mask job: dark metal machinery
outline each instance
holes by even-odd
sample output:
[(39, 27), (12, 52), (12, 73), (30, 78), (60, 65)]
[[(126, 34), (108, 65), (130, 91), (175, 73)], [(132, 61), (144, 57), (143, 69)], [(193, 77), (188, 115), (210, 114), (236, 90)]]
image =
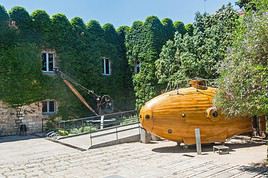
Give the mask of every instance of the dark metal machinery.
[[(108, 112), (108, 113), (113, 111), (113, 105), (112, 98), (108, 95), (101, 95), (103, 96), (98, 95), (92, 90), (90, 90), (79, 83), (58, 69), (55, 69), (55, 72), (62, 78), (65, 83), (71, 90), (79, 99), (88, 109), (96, 115), (100, 115), (106, 113), (104, 112)], [(96, 102), (97, 113), (91, 106), (90, 106), (80, 94), (72, 85), (72, 84), (76, 85), (78, 87), (82, 90), (86, 92), (87, 94), (92, 96)]]

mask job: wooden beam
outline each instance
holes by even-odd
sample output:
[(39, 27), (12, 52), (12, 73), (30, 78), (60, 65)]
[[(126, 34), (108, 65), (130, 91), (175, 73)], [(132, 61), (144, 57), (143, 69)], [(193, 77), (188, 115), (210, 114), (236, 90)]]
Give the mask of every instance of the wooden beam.
[(63, 80), (64, 82), (68, 87), (77, 97), (88, 109), (96, 115), (98, 116), (98, 115), (92, 107), (88, 104), (84, 98), (74, 87), (69, 81), (65, 80)]

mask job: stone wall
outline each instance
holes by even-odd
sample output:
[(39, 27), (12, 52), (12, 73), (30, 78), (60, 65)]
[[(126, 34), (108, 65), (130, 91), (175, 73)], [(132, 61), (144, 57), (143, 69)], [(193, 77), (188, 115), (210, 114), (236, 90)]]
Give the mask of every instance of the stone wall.
[(0, 101), (0, 135), (14, 135), (16, 132), (16, 128), (15, 130), (16, 125), (15, 121), (17, 117), (16, 114), (16, 109), (11, 108), (7, 106), (7, 105)]
[(24, 106), (21, 107), (21, 111), (22, 117), (18, 118), (18, 111), (16, 108), (12, 108), (10, 107), (6, 104), (0, 101), (0, 136), (9, 135), (14, 135), (19, 134), (19, 127), (20, 123), (25, 124), (27, 128), (27, 134), (37, 133), (42, 131), (42, 119), (46, 119), (48, 116), (43, 115), (42, 112), (42, 104), (39, 102)]

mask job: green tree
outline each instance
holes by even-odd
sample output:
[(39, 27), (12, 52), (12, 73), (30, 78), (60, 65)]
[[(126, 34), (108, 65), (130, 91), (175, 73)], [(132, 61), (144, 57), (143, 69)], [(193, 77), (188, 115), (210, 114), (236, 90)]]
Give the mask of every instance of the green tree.
[[(160, 55), (159, 59), (155, 62), (157, 70), (156, 71), (156, 76), (158, 77), (158, 81), (160, 84), (164, 84), (166, 85), (171, 81), (176, 81), (177, 78), (179, 78), (176, 74), (176, 73), (179, 69), (180, 65), (180, 61), (176, 61), (178, 60), (175, 58), (177, 49), (173, 41), (169, 40), (163, 47), (161, 52)], [(171, 84), (174, 85), (174, 83)], [(177, 38), (180, 39), (182, 38)], [(174, 78), (175, 76), (175, 80)]]
[[(255, 13), (248, 13), (241, 21), (240, 25), (235, 34), (235, 40), (229, 53), (225, 60), (221, 69), (221, 76), (219, 80), (219, 91), (216, 98), (216, 105), (220, 108), (227, 114), (232, 116), (241, 115), (251, 116), (254, 115), (264, 115), (268, 113), (268, 99), (267, 92), (268, 80), (267, 82), (268, 74), (268, 51), (267, 53), (268, 45), (268, 16), (262, 13), (257, 14)], [(268, 4), (266, 0), (259, 1), (252, 1), (257, 3), (256, 8), (261, 11), (266, 10)]]
[(252, 1), (254, 0), (239, 0), (236, 2), (236, 6), (237, 5), (241, 8), (247, 11), (250, 10), (256, 10), (256, 4)]
[(187, 33), (183, 36), (177, 32), (174, 39), (174, 42), (168, 42), (163, 48), (159, 58), (156, 62), (156, 74), (160, 84), (168, 85), (176, 85), (181, 84), (183, 80), (191, 79), (197, 77), (199, 78), (214, 79), (218, 77), (218, 64), (224, 59), (226, 52), (232, 41), (232, 33), (236, 26), (236, 20), (238, 17), (237, 12), (229, 4), (228, 6), (224, 6), (212, 15), (197, 13), (193, 26), (193, 30), (192, 34)]

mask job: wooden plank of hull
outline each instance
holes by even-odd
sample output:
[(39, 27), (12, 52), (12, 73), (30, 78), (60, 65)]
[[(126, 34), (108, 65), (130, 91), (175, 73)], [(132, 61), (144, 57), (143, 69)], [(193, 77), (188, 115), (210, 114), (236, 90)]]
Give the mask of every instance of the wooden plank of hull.
[[(252, 131), (251, 125), (251, 121), (249, 119), (247, 120), (243, 120), (241, 124), (241, 120), (229, 121), (228, 120), (224, 123), (220, 121), (218, 122), (201, 122), (197, 120), (195, 123), (191, 122), (192, 123), (180, 122), (178, 120), (177, 124), (169, 124), (174, 122), (167, 120), (163, 120), (159, 121), (156, 119), (154, 123), (154, 126), (151, 132), (161, 137), (169, 139), (175, 141), (181, 140), (183, 139), (186, 144), (193, 144), (195, 143), (194, 130), (196, 128), (200, 128), (201, 132), (201, 142), (204, 143), (208, 143), (212, 141), (215, 142), (220, 142), (234, 135)], [(172, 129), (172, 134), (168, 134), (168, 129)], [(192, 140), (193, 142), (189, 141)]]

